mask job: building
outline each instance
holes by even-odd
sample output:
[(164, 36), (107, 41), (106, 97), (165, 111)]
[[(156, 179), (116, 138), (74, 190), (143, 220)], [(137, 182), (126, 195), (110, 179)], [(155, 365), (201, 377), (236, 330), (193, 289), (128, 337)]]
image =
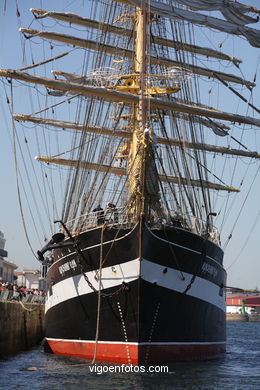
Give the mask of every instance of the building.
[(248, 295), (232, 295), (226, 298), (226, 304), (227, 314), (239, 314), (243, 313), (243, 311), (249, 315), (256, 314), (260, 314), (260, 295), (254, 294), (256, 295), (252, 295), (246, 294)]
[(27, 289), (38, 289), (39, 287), (39, 279), (41, 276), (41, 274), (39, 270), (34, 270), (24, 269), (24, 270), (20, 272), (16, 272), (17, 280), (17, 285), (20, 286), (26, 286)]
[(14, 282), (14, 271), (18, 268), (16, 264), (10, 260), (8, 258), (7, 260), (8, 252), (4, 249), (5, 247), (5, 243), (6, 241), (4, 237), (4, 235), (0, 230), (0, 281), (7, 282)]

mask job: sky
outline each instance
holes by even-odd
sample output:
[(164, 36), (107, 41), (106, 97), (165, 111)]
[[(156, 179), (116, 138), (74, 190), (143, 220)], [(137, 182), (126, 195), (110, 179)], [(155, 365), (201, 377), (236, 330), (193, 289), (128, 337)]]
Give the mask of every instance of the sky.
[[(0, 116), (1, 120), (0, 141), (0, 183), (0, 230), (5, 234), (8, 257), (17, 264), (20, 270), (27, 268), (39, 269), (39, 263), (34, 257), (29, 247), (24, 230), (23, 222), (24, 218), (30, 241), (35, 251), (39, 249), (38, 239), (33, 232), (33, 224), (28, 213), (28, 209), (33, 206), (33, 200), (22, 198), (22, 209), (19, 205), (18, 189), (22, 193), (21, 178), (17, 188), (14, 148), (12, 141), (12, 135), (13, 129), (6, 99), (6, 93), (10, 97), (10, 89), (7, 84), (0, 83)], [(225, 224), (223, 243), (232, 230), (232, 237), (226, 249), (224, 264), (228, 273), (228, 285), (249, 289), (260, 288), (260, 256), (259, 251), (260, 229), (260, 176), (257, 172), (258, 163), (254, 161), (251, 168), (247, 170), (247, 163), (240, 162), (246, 186), (232, 206), (230, 223)], [(24, 58), (23, 53), (23, 47), (27, 44), (18, 29), (20, 26), (27, 27), (33, 22), (33, 17), (29, 9), (31, 7), (52, 10), (62, 10), (87, 15), (89, 3), (82, 0), (67, 1), (57, 0), (53, 1), (47, 0), (7, 0), (0, 3), (0, 68), (18, 69), (31, 63), (30, 57)], [(249, 46), (244, 39), (222, 36), (218, 33), (211, 31), (204, 41), (208, 43), (213, 40), (221, 42), (221, 50), (239, 58), (243, 57), (244, 62), (241, 66), (242, 71), (247, 79), (252, 80), (256, 71), (259, 80), (259, 86), (254, 89), (254, 104), (258, 107), (260, 100), (260, 79), (259, 66), (260, 50)], [(251, 150), (260, 150), (260, 128), (244, 139)], [(15, 109), (17, 113), (26, 113), (26, 97), (17, 92), (18, 98)], [(233, 111), (228, 107), (232, 102), (232, 95), (226, 92), (220, 99), (226, 111)], [(243, 3), (259, 7), (259, 0), (244, 0)], [(75, 72), (78, 73), (81, 65), (75, 60)], [(40, 58), (39, 48), (35, 47), (37, 60)], [(208, 104), (212, 103), (213, 97), (209, 93)], [(233, 226), (240, 212), (240, 216), (233, 231)], [(253, 27), (260, 30), (260, 22)], [(206, 33), (201, 30), (201, 41)], [(254, 179), (254, 183), (249, 193), (247, 193)], [(54, 23), (49, 21), (49, 27), (53, 27)], [(232, 73), (232, 68), (227, 68), (227, 72)], [(236, 106), (239, 114), (241, 106)], [(18, 8), (20, 17), (16, 17)], [(37, 219), (33, 223), (38, 224)], [(255, 113), (255, 117), (260, 115)]]

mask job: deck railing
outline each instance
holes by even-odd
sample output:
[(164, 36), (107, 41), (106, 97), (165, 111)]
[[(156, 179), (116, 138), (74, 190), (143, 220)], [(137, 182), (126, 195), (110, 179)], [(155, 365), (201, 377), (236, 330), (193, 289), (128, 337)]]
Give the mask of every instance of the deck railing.
[(132, 214), (127, 211), (122, 206), (118, 208), (111, 208), (99, 211), (87, 213), (80, 216), (67, 222), (66, 225), (71, 232), (75, 232), (79, 233), (86, 230), (93, 228), (99, 225), (103, 225), (104, 222), (109, 225), (122, 225), (125, 227), (130, 227), (134, 225), (135, 221)]
[[(124, 207), (120, 207), (116, 208), (111, 208), (99, 211), (87, 213), (67, 222), (66, 225), (70, 232), (79, 234), (78, 233), (94, 228), (99, 225), (103, 225), (105, 223), (110, 226), (114, 225), (125, 228), (130, 228), (134, 226), (136, 222), (136, 219), (132, 213)], [(188, 214), (180, 215), (174, 212), (165, 218), (160, 219), (152, 216), (147, 222), (150, 227), (155, 229), (164, 226), (174, 226), (192, 231), (194, 233), (207, 238), (220, 245), (219, 233), (217, 228), (203, 220)]]

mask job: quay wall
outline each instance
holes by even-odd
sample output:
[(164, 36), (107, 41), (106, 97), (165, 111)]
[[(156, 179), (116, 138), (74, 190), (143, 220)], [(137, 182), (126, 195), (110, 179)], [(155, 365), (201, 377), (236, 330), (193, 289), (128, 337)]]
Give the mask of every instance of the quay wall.
[(260, 322), (260, 314), (256, 314), (249, 316), (250, 315), (246, 315), (235, 313), (227, 313), (226, 318), (227, 321), (240, 322)]
[(44, 304), (26, 303), (20, 302), (0, 301), (0, 358), (13, 354), (19, 351), (28, 349), (41, 342), (44, 336)]

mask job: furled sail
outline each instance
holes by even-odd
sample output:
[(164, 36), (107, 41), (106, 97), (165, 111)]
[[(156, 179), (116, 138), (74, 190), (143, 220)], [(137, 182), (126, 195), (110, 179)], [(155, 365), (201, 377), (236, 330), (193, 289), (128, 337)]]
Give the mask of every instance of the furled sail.
[(259, 19), (256, 17), (252, 17), (246, 14), (250, 12), (260, 14), (260, 9), (251, 6), (245, 5), (236, 1), (230, 0), (175, 0), (178, 4), (184, 5), (194, 10), (215, 11), (220, 11), (225, 18), (229, 21), (236, 24), (241, 25), (249, 24), (258, 22)]
[[(24, 122), (32, 122), (38, 148), (32, 155), (38, 155), (37, 160), (47, 164), (38, 164), (38, 169), (44, 172), (43, 185), (46, 179), (54, 197), (58, 192), (54, 187), (60, 183), (64, 197), (60, 214), (65, 222), (92, 211), (96, 203), (105, 204), (109, 201), (124, 209), (137, 220), (145, 216), (146, 220), (169, 221), (174, 214), (189, 215), (190, 230), (194, 220), (201, 220), (199, 233), (205, 232), (211, 211), (218, 211), (223, 195), (234, 198), (243, 186), (243, 180), (234, 177), (237, 162), (243, 157), (243, 163), (247, 164), (249, 158), (256, 162), (260, 157), (252, 140), (248, 143), (242, 136), (243, 132), (260, 126), (260, 120), (255, 113), (260, 113), (253, 100), (256, 78), (244, 77), (238, 58), (215, 48), (203, 47), (202, 41), (196, 32), (196, 25), (214, 29), (247, 38), (253, 46), (260, 47), (260, 31), (245, 25), (257, 21), (258, 9), (229, 1), (230, 8), (225, 10), (227, 2), (206, 0), (151, 1), (148, 8), (138, 0), (108, 0), (105, 8), (101, 2), (95, 2), (85, 16), (71, 13), (30, 9), (35, 17), (31, 28), (20, 28), (30, 48), (41, 43), (46, 46), (45, 58), (39, 58), (37, 49), (31, 59), (31, 65), (26, 64), (18, 70), (0, 70), (0, 76), (6, 77), (11, 85), (30, 85), (36, 97), (27, 111), (32, 115), (14, 115), (18, 108), (12, 106), (14, 125), (26, 131)], [(220, 11), (226, 20), (201, 13), (197, 11)], [(230, 113), (225, 102), (228, 98), (226, 92), (236, 97), (230, 101)], [(27, 134), (23, 141), (29, 147), (35, 144)], [(55, 31), (48, 31), (49, 20), (54, 21)], [(244, 104), (245, 110), (236, 107), (235, 99)], [(33, 69), (33, 74), (25, 73), (26, 69)], [(222, 99), (216, 100), (216, 90)], [(78, 61), (79, 55), (82, 60), (82, 67)], [(12, 95), (18, 91), (12, 88)]]
[[(124, 129), (117, 129), (100, 127), (81, 124), (77, 123), (67, 122), (60, 120), (51, 119), (45, 118), (34, 117), (27, 115), (13, 115), (13, 118), (18, 121), (26, 121), (34, 123), (41, 125), (45, 125), (65, 129), (71, 129), (79, 131), (84, 131), (98, 134), (103, 135), (107, 135), (113, 137), (119, 137), (127, 139), (131, 139), (132, 133)], [(161, 137), (157, 136), (157, 144), (169, 145), (179, 147), (186, 149), (194, 149), (223, 154), (226, 154), (235, 156), (248, 157), (258, 159), (260, 158), (260, 154), (256, 152), (253, 152), (245, 150), (241, 150), (225, 147), (214, 145), (210, 145), (203, 143), (190, 142), (186, 140), (182, 139), (181, 140), (177, 139)]]
[[(168, 18), (184, 20), (192, 23), (204, 26), (211, 28), (231, 34), (244, 36), (252, 46), (256, 47), (260, 47), (260, 31), (255, 29), (239, 25), (220, 19), (214, 17), (201, 14), (182, 9), (174, 6), (159, 2), (155, 1), (152, 1), (149, 3), (151, 11)], [(127, 0), (127, 3), (136, 6), (140, 6), (140, 0)], [(115, 0), (120, 1), (125, 2), (125, 0)]]
[[(59, 80), (55, 80), (48, 78), (43, 78), (22, 72), (10, 70), (0, 70), (0, 76), (9, 77), (14, 79), (26, 81), (30, 83), (42, 84), (47, 87), (63, 91), (69, 91), (67, 90), (85, 95), (100, 97), (106, 100), (111, 100), (119, 102), (123, 101), (126, 103), (134, 103), (138, 104), (139, 100), (138, 96), (129, 93), (119, 92), (105, 88), (88, 86), (76, 83), (70, 83), (66, 81)], [(198, 106), (182, 103), (174, 100), (170, 101), (159, 99), (151, 98), (146, 100), (148, 101), (151, 108), (164, 110), (175, 111), (197, 115), (225, 120), (233, 122), (244, 123), (251, 124), (260, 127), (260, 119), (225, 112), (208, 107)]]
[[(98, 164), (93, 163), (85, 161), (61, 159), (62, 158), (56, 158), (40, 156), (36, 156), (35, 159), (43, 162), (56, 164), (59, 165), (63, 165), (73, 167), (79, 167), (88, 170), (93, 170), (101, 172), (110, 173), (118, 175), (126, 175), (127, 173), (124, 168), (114, 167), (110, 165)], [(211, 183), (207, 181), (190, 179), (191, 180), (181, 177), (175, 177), (168, 175), (159, 175), (159, 177), (162, 182), (179, 184), (180, 183), (183, 185), (189, 185), (197, 187), (203, 187), (216, 190), (221, 190), (231, 192), (239, 192), (239, 189), (232, 187), (228, 186), (224, 186), (220, 184), (215, 183)]]
[[(36, 15), (38, 19), (48, 17), (67, 22), (68, 23), (72, 23), (91, 28), (126, 36), (132, 36), (133, 32), (131, 29), (125, 28), (91, 19), (80, 16), (75, 14), (50, 11), (46, 11), (39, 9), (32, 8), (31, 11)], [(237, 64), (242, 63), (241, 59), (236, 58), (225, 53), (207, 47), (203, 47), (196, 45), (189, 44), (185, 42), (170, 39), (154, 35), (153, 34), (152, 38), (152, 42), (156, 44), (174, 48), (178, 50), (182, 50), (210, 57), (231, 61)]]
[[(21, 56), (14, 54), (5, 66), (13, 69), (0, 69), (1, 89), (1, 105), (6, 100), (15, 167), (17, 191), (22, 220), (27, 240), (32, 226), (36, 234), (37, 254), (46, 277), (46, 341), (54, 353), (104, 360), (114, 359), (123, 364), (149, 364), (181, 359), (206, 359), (216, 357), (225, 352), (226, 338), (225, 286), (226, 280), (221, 243), (229, 240), (259, 172), (260, 110), (257, 106), (257, 68), (260, 62), (255, 49), (260, 47), (259, 9), (235, 0), (69, 0), (54, 2), (58, 12), (33, 8), (25, 16), (24, 3), (16, 1), (16, 14), (19, 26), (30, 26), (21, 28)], [(39, 2), (47, 6), (52, 1)]]
[[(112, 54), (116, 56), (129, 58), (129, 59), (133, 58), (134, 54), (132, 50), (124, 48), (116, 47), (106, 44), (101, 44), (97, 45), (95, 41), (87, 40), (75, 37), (57, 33), (41, 31), (30, 29), (21, 28), (20, 30), (24, 33), (29, 34), (33, 37), (40, 37), (70, 44), (93, 50), (95, 50)], [(251, 87), (255, 85), (253, 82), (248, 81), (236, 76), (197, 66), (187, 63), (182, 64), (183, 69), (185, 69), (193, 73), (213, 78), (218, 77), (224, 80), (245, 85)], [(152, 64), (164, 65), (170, 67), (179, 66), (178, 62), (167, 58), (150, 56), (150, 60)]]

